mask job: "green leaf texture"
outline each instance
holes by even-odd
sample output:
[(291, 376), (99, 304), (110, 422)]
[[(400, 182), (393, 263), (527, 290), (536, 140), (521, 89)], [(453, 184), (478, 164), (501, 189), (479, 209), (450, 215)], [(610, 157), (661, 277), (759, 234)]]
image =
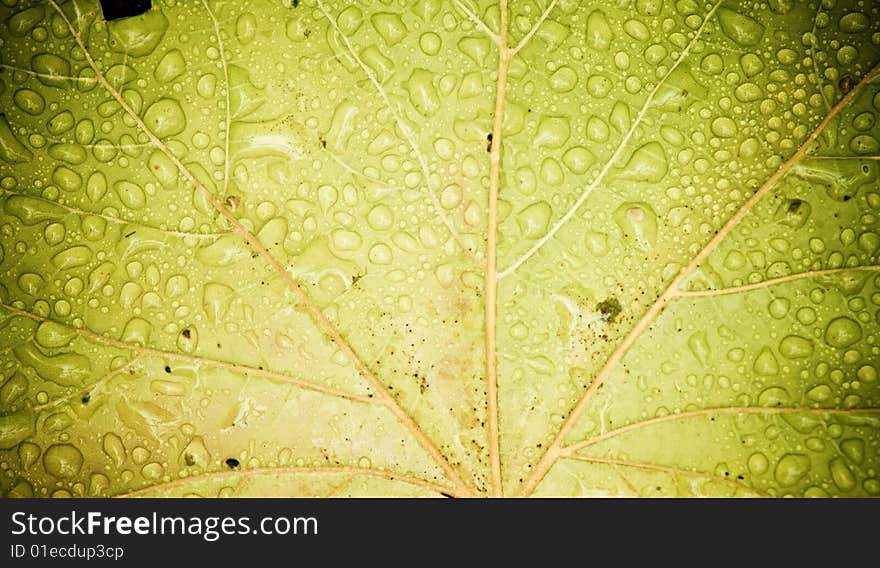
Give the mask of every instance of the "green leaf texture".
[(106, 23), (96, 0), (2, 0), (0, 24), (0, 494), (8, 496), (824, 496), (866, 497), (880, 495), (880, 124), (880, 5), (857, 0), (551, 0), (270, 0), (156, 0), (147, 14)]

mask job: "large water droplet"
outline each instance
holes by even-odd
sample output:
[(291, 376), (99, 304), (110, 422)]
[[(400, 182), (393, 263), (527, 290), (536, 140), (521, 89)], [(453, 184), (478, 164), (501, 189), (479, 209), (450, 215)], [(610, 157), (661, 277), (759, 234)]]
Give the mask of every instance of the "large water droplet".
[(862, 329), (858, 322), (846, 316), (840, 316), (830, 321), (825, 331), (825, 340), (830, 346), (838, 348), (845, 348), (852, 345), (861, 339), (862, 335)]
[(78, 474), (83, 464), (84, 459), (82, 453), (75, 446), (68, 444), (56, 444), (49, 447), (43, 455), (43, 464), (47, 472), (52, 475), (59, 478), (72, 478)]

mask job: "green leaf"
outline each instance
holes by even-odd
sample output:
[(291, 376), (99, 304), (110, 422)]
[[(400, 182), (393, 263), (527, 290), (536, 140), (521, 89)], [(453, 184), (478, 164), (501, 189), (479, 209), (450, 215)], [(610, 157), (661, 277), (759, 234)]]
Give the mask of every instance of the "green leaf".
[(532, 1), (286, 2), (159, 1), (144, 15), (106, 23), (95, 0), (8, 1), (0, 9), (0, 373), (0, 491), (7, 496), (199, 495), (204, 496), (491, 496), (875, 496), (880, 494), (880, 250), (878, 7), (866, 2), (639, 1), (614, 5), (575, 0)]

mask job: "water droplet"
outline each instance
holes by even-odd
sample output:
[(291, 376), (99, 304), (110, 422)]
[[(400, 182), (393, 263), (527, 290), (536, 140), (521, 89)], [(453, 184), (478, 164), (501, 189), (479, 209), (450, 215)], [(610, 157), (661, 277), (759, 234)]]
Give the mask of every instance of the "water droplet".
[(647, 250), (655, 245), (657, 234), (657, 219), (655, 213), (648, 203), (636, 202), (627, 202), (618, 207), (614, 214), (614, 218), (623, 233), (624, 239), (642, 249)]
[(753, 53), (746, 53), (741, 57), (739, 62), (744, 74), (748, 78), (752, 78), (761, 73), (765, 67), (761, 57)]
[(30, 150), (19, 141), (13, 133), (5, 114), (0, 114), (0, 157), (6, 162), (11, 164), (24, 163), (28, 162), (32, 159), (33, 155)]
[(595, 155), (584, 147), (576, 146), (566, 151), (563, 157), (563, 162), (569, 170), (576, 174), (584, 174), (596, 160)]
[(783, 456), (777, 464), (774, 473), (775, 478), (778, 483), (784, 487), (789, 487), (796, 484), (799, 481), (809, 472), (811, 464), (809, 457), (803, 454), (798, 454), (790, 453)]
[(92, 251), (87, 246), (77, 245), (61, 251), (52, 257), (52, 263), (58, 270), (65, 270), (82, 266), (88, 264), (92, 258)]
[(31, 89), (23, 88), (17, 90), (13, 96), (13, 101), (19, 109), (31, 115), (39, 115), (45, 108), (45, 101), (41, 94)]
[(773, 298), (768, 305), (768, 313), (775, 319), (781, 319), (787, 316), (790, 308), (790, 301), (786, 298)]
[(662, 146), (659, 142), (649, 142), (635, 150), (626, 165), (624, 171), (619, 174), (619, 178), (631, 181), (636, 181), (654, 183), (660, 182), (665, 176), (668, 170), (667, 160), (665, 152)]
[(111, 459), (116, 467), (120, 467), (125, 460), (126, 456), (126, 450), (122, 440), (116, 433), (106, 433), (103, 438), (102, 445), (104, 453)]
[(851, 12), (841, 17), (838, 23), (840, 30), (846, 33), (858, 33), (870, 29), (870, 21), (867, 15), (861, 12)]
[(358, 107), (349, 101), (340, 103), (335, 109), (330, 127), (324, 136), (325, 140), (329, 143), (331, 148), (338, 150), (344, 148), (352, 136), (356, 129), (356, 118), (359, 112)]
[(165, 54), (156, 66), (154, 70), (154, 75), (157, 81), (161, 83), (166, 83), (172, 81), (184, 73), (186, 65), (183, 55), (179, 49), (172, 49)]
[(860, 464), (864, 461), (865, 455), (865, 441), (858, 438), (850, 438), (842, 441), (840, 444), (840, 449), (845, 456), (856, 464)]
[(758, 402), (759, 406), (768, 407), (779, 407), (788, 405), (792, 399), (789, 394), (783, 387), (769, 387), (761, 392), (758, 397)]
[(650, 39), (650, 32), (647, 26), (639, 20), (633, 19), (629, 19), (624, 23), (623, 28), (626, 33), (635, 40), (644, 42)]
[(373, 26), (380, 36), (388, 46), (393, 46), (399, 43), (407, 35), (408, 30), (401, 17), (397, 14), (380, 12), (372, 15), (370, 19)]
[(34, 435), (35, 431), (35, 418), (30, 413), (25, 412), (4, 416), (0, 416), (0, 450), (10, 450), (28, 438)]
[(70, 66), (69, 62), (56, 55), (47, 53), (33, 56), (31, 60), (31, 67), (37, 74), (37, 79), (46, 86), (62, 88), (68, 87), (68, 78), (70, 75)]
[(544, 235), (548, 231), (549, 220), (552, 213), (552, 207), (545, 201), (539, 201), (529, 205), (517, 214), (517, 223), (524, 237), (531, 239), (538, 238)]
[(14, 353), (23, 364), (29, 365), (35, 369), (42, 379), (51, 381), (63, 386), (80, 386), (91, 374), (91, 361), (83, 355), (75, 353), (62, 353), (50, 356), (44, 355), (33, 345), (25, 344), (14, 349)]
[(756, 45), (762, 38), (765, 30), (764, 26), (752, 18), (725, 7), (721, 7), (718, 11), (718, 21), (724, 34), (737, 43), (743, 46), (749, 46)]
[(780, 341), (779, 349), (780, 353), (786, 358), (793, 359), (805, 358), (811, 356), (813, 352), (813, 344), (810, 340), (800, 336), (794, 335), (788, 335)]
[(32, 31), (44, 18), (44, 6), (39, 5), (30, 7), (15, 13), (8, 19), (7, 24), (9, 30), (12, 35), (21, 37), (26, 35)]
[(105, 231), (107, 230), (107, 220), (102, 217), (99, 217), (95, 215), (89, 215), (84, 217), (80, 226), (84, 237), (91, 242), (103, 240)]
[(213, 97), (215, 93), (217, 80), (216, 76), (210, 73), (202, 75), (196, 85), (196, 90), (201, 97), (208, 98)]
[(50, 446), (43, 455), (43, 464), (47, 472), (52, 475), (59, 478), (72, 478), (78, 474), (83, 464), (84, 459), (82, 454), (75, 446), (68, 444), (56, 444)]
[(606, 51), (614, 38), (614, 36), (607, 18), (602, 10), (595, 10), (587, 16), (586, 35), (586, 42), (589, 47), (601, 51)]
[(156, 480), (160, 478), (164, 473), (164, 469), (160, 463), (156, 462), (152, 462), (145, 465), (141, 468), (141, 474), (145, 480)]
[(47, 321), (40, 324), (37, 329), (34, 336), (35, 341), (41, 346), (47, 348), (59, 348), (68, 345), (72, 339), (76, 336), (75, 332), (55, 322)]
[(417, 68), (411, 74), (405, 85), (413, 105), (420, 113), (426, 116), (431, 116), (436, 113), (440, 106), (440, 100), (434, 82), (435, 74), (425, 69)]
[(244, 240), (237, 235), (232, 234), (223, 236), (207, 246), (197, 250), (195, 256), (201, 262), (210, 266), (214, 266), (221, 267), (228, 266), (240, 260), (250, 257), (250, 250)]
[(202, 305), (211, 322), (215, 324), (224, 318), (231, 302), (234, 297), (234, 291), (229, 287), (224, 284), (213, 282), (208, 282), (203, 289), (203, 298)]
[(604, 98), (612, 91), (614, 84), (609, 78), (601, 74), (597, 73), (590, 76), (587, 81), (587, 92), (595, 98)]
[(862, 335), (862, 330), (860, 325), (854, 320), (846, 316), (840, 316), (830, 321), (825, 331), (825, 340), (828, 345), (838, 348), (845, 348), (852, 345), (861, 339)]
[(756, 358), (753, 367), (754, 372), (759, 375), (766, 376), (771, 376), (776, 375), (779, 371), (779, 366), (776, 358), (772, 351), (768, 348), (764, 347)]
[(706, 333), (702, 331), (691, 334), (688, 340), (688, 346), (691, 352), (694, 356), (701, 364), (706, 365), (711, 355), (711, 350)]
[(807, 392), (807, 397), (814, 401), (819, 402), (825, 402), (831, 399), (833, 395), (832, 389), (827, 385), (819, 385), (814, 387)]
[(567, 66), (561, 66), (550, 76), (550, 86), (554, 91), (562, 93), (571, 91), (577, 84), (578, 80), (576, 72)]
[(378, 230), (386, 230), (392, 227), (394, 220), (394, 215), (390, 208), (385, 205), (380, 204), (373, 207), (369, 212), (367, 216), (367, 221), (371, 228)]
[(109, 33), (109, 46), (114, 51), (135, 57), (141, 57), (152, 53), (162, 39), (168, 27), (169, 22), (161, 10), (149, 10), (142, 15), (114, 20), (108, 23)]
[(564, 173), (558, 161), (551, 157), (546, 157), (541, 164), (540, 175), (542, 180), (549, 185), (554, 186), (560, 185), (564, 180)]
[(841, 491), (850, 491), (856, 487), (856, 480), (852, 472), (842, 460), (838, 458), (834, 458), (829, 464), (829, 469), (831, 474), (832, 480)]
[(553, 148), (558, 148), (565, 144), (568, 140), (570, 136), (570, 127), (569, 120), (564, 117), (545, 117), (539, 123), (533, 143), (538, 146), (543, 146)]
[(359, 249), (362, 244), (362, 240), (361, 235), (356, 232), (342, 229), (337, 229), (332, 232), (331, 241), (334, 249), (338, 251), (351, 251)]
[(194, 437), (181, 452), (180, 459), (181, 465), (187, 467), (191, 467), (195, 466), (204, 469), (211, 463), (212, 459), (210, 454), (205, 445), (203, 438), (199, 437)]
[(62, 411), (49, 416), (43, 421), (42, 428), (45, 432), (54, 433), (63, 431), (73, 424), (73, 419)]
[(638, 13), (643, 16), (657, 16), (662, 12), (663, 0), (636, 0), (635, 6)]
[(861, 134), (852, 138), (849, 145), (850, 149), (856, 154), (863, 155), (876, 154), (880, 149), (880, 142), (872, 136), (868, 134)]
[(124, 342), (136, 345), (144, 346), (148, 343), (150, 335), (152, 331), (152, 324), (141, 318), (136, 317), (129, 320), (126, 324), (121, 335), (120, 340)]
[(732, 271), (737, 271), (741, 269), (746, 265), (747, 261), (746, 257), (740, 251), (732, 250), (726, 256), (723, 262), (724, 267)]
[(21, 273), (17, 281), (17, 285), (22, 292), (31, 296), (36, 296), (43, 284), (43, 280), (41, 276), (33, 273)]
[(714, 135), (720, 138), (730, 138), (735, 136), (738, 131), (736, 123), (730, 117), (718, 117), (711, 123), (711, 130)]
[(593, 116), (588, 119), (586, 130), (587, 137), (596, 142), (603, 142), (607, 140), (610, 134), (608, 125), (600, 118)]
[(750, 472), (756, 475), (760, 475), (766, 472), (769, 468), (769, 462), (766, 456), (763, 453), (757, 452), (749, 456), (747, 465)]
[(442, 46), (442, 40), (438, 34), (431, 32), (426, 32), (421, 35), (419, 43), (421, 49), (426, 55), (433, 56), (438, 54)]
[(246, 45), (250, 43), (256, 35), (257, 27), (256, 17), (252, 13), (248, 12), (240, 15), (236, 21), (236, 37), (242, 45)]
[(49, 156), (55, 160), (66, 162), (73, 165), (78, 165), (83, 163), (87, 157), (85, 149), (80, 146), (71, 144), (52, 144), (48, 149)]
[(372, 246), (369, 252), (369, 258), (372, 263), (380, 265), (390, 265), (393, 259), (393, 254), (391, 248), (385, 244), (380, 243)]
[(5, 202), (5, 209), (7, 213), (14, 216), (26, 225), (34, 225), (49, 220), (53, 220), (63, 217), (66, 212), (64, 208), (51, 202), (27, 196), (13, 195), (8, 198)]
[(585, 245), (592, 255), (597, 256), (603, 256), (608, 253), (609, 248), (608, 245), (608, 238), (606, 234), (590, 231), (585, 233)]
[(163, 138), (180, 134), (187, 126), (186, 116), (178, 101), (168, 98), (164, 98), (157, 101), (148, 107), (144, 115), (143, 120), (147, 127), (159, 138)]
[(28, 392), (28, 381), (22, 373), (16, 372), (0, 386), (0, 404), (8, 408), (20, 398)]
[(858, 379), (863, 382), (870, 383), (877, 381), (878, 373), (875, 367), (871, 365), (864, 365), (858, 369), (857, 374)]
[(492, 44), (488, 38), (480, 36), (481, 37), (466, 37), (460, 40), (458, 44), (458, 49), (470, 58), (479, 66), (483, 66), (488, 56), (492, 49)]

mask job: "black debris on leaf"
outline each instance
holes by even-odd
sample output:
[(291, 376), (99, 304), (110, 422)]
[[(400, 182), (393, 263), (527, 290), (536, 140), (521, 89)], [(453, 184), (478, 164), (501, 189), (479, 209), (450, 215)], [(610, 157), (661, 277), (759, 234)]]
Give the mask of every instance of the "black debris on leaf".
[(225, 460), (225, 463), (230, 469), (234, 469), (239, 467), (240, 463), (237, 459), (233, 458), (229, 458)]
[(151, 0), (100, 0), (103, 15), (105, 20), (110, 21), (140, 15), (151, 9)]
[(596, 307), (598, 311), (602, 314), (603, 319), (609, 322), (613, 322), (617, 316), (622, 311), (622, 307), (619, 301), (616, 298), (612, 297), (598, 303)]

